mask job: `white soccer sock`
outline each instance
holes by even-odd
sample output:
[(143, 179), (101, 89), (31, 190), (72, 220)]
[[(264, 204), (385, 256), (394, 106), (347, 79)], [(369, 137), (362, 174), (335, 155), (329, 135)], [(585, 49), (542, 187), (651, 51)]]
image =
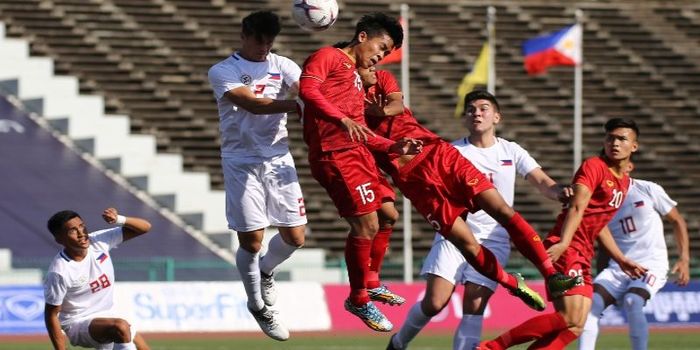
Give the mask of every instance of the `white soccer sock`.
[(411, 308), (404, 323), (399, 331), (392, 339), (394, 346), (399, 349), (403, 349), (407, 347), (408, 343), (413, 340), (418, 333), (427, 325), (431, 318), (423, 313), (420, 301)]
[(241, 247), (237, 250), (236, 257), (236, 264), (246, 292), (248, 299), (248, 307), (254, 310), (260, 310), (265, 306), (262, 298), (260, 282), (260, 271), (258, 258), (259, 254), (250, 252)]
[(115, 342), (112, 349), (115, 350), (137, 350), (137, 348), (133, 342), (127, 343), (117, 343)]
[(278, 233), (270, 240), (268, 249), (264, 256), (260, 258), (260, 270), (267, 275), (271, 275), (275, 268), (291, 256), (299, 247), (287, 244), (282, 238), (281, 234)]
[(582, 333), (579, 338), (578, 346), (578, 350), (594, 350), (599, 331), (599, 320), (605, 308), (604, 300), (598, 293), (594, 293), (592, 303), (591, 309), (587, 317)]
[(472, 350), (479, 344), (483, 321), (483, 315), (464, 314), (455, 333), (453, 340), (453, 350)]
[(629, 327), (629, 334), (633, 350), (646, 350), (648, 345), (648, 340), (649, 334), (647, 321), (643, 311), (645, 299), (639, 295), (634, 293), (627, 293), (623, 299), (623, 306), (625, 310)]

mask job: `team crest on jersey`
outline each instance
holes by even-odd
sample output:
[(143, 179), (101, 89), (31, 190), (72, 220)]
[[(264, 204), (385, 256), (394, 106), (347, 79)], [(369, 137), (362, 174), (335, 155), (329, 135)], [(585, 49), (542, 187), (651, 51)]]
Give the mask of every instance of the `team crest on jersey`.
[(250, 75), (245, 74), (240, 77), (240, 81), (245, 85), (250, 85), (252, 83), (252, 79)]
[(470, 186), (476, 186), (474, 185), (478, 184), (479, 180), (478, 178), (474, 178), (470, 180), (466, 183)]
[(346, 69), (351, 69), (352, 67), (352, 65), (346, 62), (343, 62), (343, 66), (344, 65)]
[(606, 183), (608, 187), (612, 187), (614, 186), (614, 182), (610, 180), (606, 180)]

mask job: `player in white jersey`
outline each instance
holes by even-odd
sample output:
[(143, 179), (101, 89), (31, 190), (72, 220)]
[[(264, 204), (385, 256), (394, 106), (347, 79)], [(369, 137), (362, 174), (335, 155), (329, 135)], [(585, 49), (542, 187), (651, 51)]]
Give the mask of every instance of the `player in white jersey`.
[(44, 283), (45, 309), (45, 324), (54, 349), (59, 350), (67, 349), (64, 337), (64, 332), (72, 345), (106, 350), (108, 349), (149, 350), (148, 346), (127, 320), (118, 317), (113, 304), (114, 269), (109, 251), (123, 242), (148, 232), (151, 226), (149, 222), (141, 218), (120, 216), (115, 208), (107, 208), (102, 215), (104, 220), (111, 225), (116, 223), (117, 227), (96, 231), (88, 234), (87, 228), (78, 213), (67, 210), (56, 213), (48, 221), (47, 227), (56, 241), (64, 247), (56, 256), (48, 268)]
[[(219, 108), (222, 164), (226, 194), (226, 213), (229, 227), (237, 232), (240, 247), (236, 253), (236, 262), (248, 299), (248, 308), (264, 332), (272, 338), (281, 341), (289, 338), (289, 332), (271, 307), (276, 299), (273, 274), (276, 267), (291, 256), (293, 252), (304, 244), (306, 219), (303, 198), (293, 159), (289, 151), (287, 128), (287, 113), (296, 109), (294, 96), (298, 90), (298, 82), (301, 71), (298, 65), (289, 59), (269, 52), (280, 29), (279, 17), (270, 11), (257, 11), (245, 17), (242, 22), (240, 49), (224, 60), (211, 67), (208, 76)], [(266, 255), (259, 257), (265, 231), (268, 226), (278, 227), (279, 233), (271, 239)]]
[[(424, 299), (412, 307), (402, 328), (392, 338), (387, 349), (406, 349), (409, 343), (431, 319), (447, 306), (458, 282), (465, 285), (462, 319), (454, 337), (453, 349), (471, 349), (479, 344), (484, 312), (488, 301), (497, 286), (497, 282), (489, 279), (479, 273), (467, 263), (460, 251), (451, 243), (437, 233), (433, 245), (424, 263), (421, 273), (426, 276), (427, 284)], [(513, 206), (516, 174), (524, 177), (544, 195), (549, 199), (566, 201), (573, 193), (570, 187), (559, 185), (546, 174), (528, 152), (516, 143), (496, 137), (496, 127), (501, 121), (500, 107), (495, 97), (486, 91), (475, 90), (465, 96), (465, 123), (471, 135), (453, 142), (454, 146), (491, 181), (509, 206)], [(482, 210), (467, 216), (467, 223), (479, 242), (493, 252), (501, 265), (505, 266), (508, 260), (510, 249), (509, 235), (505, 229)]]
[(615, 241), (624, 255), (650, 269), (642, 279), (632, 279), (624, 273), (616, 262), (612, 261), (594, 280), (594, 293), (592, 307), (579, 340), (579, 350), (594, 350), (598, 332), (598, 323), (603, 311), (610, 305), (617, 304), (626, 311), (629, 328), (629, 334), (633, 350), (647, 349), (648, 341), (648, 325), (643, 310), (646, 301), (653, 297), (666, 283), (669, 270), (669, 262), (661, 216), (672, 223), (680, 258), (671, 269), (672, 274), (678, 274), (676, 283), (681, 286), (687, 285), (689, 278), (689, 241), (686, 222), (677, 209), (677, 203), (670, 198), (662, 187), (650, 181), (632, 179), (628, 194), (619, 210), (608, 226)]

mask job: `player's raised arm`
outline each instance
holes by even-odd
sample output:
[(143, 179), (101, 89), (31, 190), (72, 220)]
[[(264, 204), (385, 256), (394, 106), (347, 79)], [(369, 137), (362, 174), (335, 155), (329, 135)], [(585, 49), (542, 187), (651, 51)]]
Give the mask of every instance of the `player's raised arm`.
[(110, 224), (122, 225), (123, 241), (126, 241), (146, 233), (151, 229), (151, 224), (144, 219), (136, 217), (130, 217), (119, 215), (115, 208), (108, 208), (103, 211), (102, 217), (105, 221)]
[(66, 350), (65, 338), (61, 329), (59, 320), (58, 315), (61, 309), (60, 305), (45, 304), (44, 319), (48, 334), (51, 341), (52, 345), (55, 350)]
[(225, 95), (231, 102), (253, 114), (262, 115), (282, 113), (293, 112), (296, 108), (296, 102), (293, 100), (281, 100), (264, 97), (256, 97), (247, 85), (227, 91)]
[(552, 200), (557, 200), (563, 203), (568, 203), (574, 194), (573, 187), (566, 185), (560, 185), (550, 177), (540, 168), (536, 168), (527, 174), (527, 180), (541, 193), (546, 197)]

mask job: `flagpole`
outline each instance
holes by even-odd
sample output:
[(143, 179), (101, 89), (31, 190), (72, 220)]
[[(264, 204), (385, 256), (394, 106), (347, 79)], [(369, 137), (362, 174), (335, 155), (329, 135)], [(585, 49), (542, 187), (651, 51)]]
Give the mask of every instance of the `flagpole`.
[(495, 67), (495, 31), (496, 9), (494, 6), (489, 6), (487, 12), (487, 40), (489, 47), (488, 72), (488, 76), (487, 89), (491, 94), (495, 95), (496, 74)]
[(582, 25), (583, 17), (583, 13), (581, 9), (576, 9), (575, 13), (576, 21), (576, 25), (581, 26), (581, 43), (580, 41), (581, 59), (575, 66), (574, 89), (574, 157), (573, 171), (576, 172), (582, 161), (582, 76), (583, 54), (583, 30)]
[[(411, 201), (403, 195), (403, 206), (402, 210), (403, 218), (403, 245), (404, 267), (403, 274), (405, 283), (409, 283), (413, 282), (413, 255), (412, 238)], [(403, 33), (404, 31), (404, 38), (402, 47), (403, 53), (401, 61), (401, 83), (403, 94), (403, 102), (406, 107), (410, 106), (409, 64), (410, 62), (409, 36), (410, 29), (409, 12), (409, 5), (403, 2), (400, 7), (400, 15), (404, 22)]]

